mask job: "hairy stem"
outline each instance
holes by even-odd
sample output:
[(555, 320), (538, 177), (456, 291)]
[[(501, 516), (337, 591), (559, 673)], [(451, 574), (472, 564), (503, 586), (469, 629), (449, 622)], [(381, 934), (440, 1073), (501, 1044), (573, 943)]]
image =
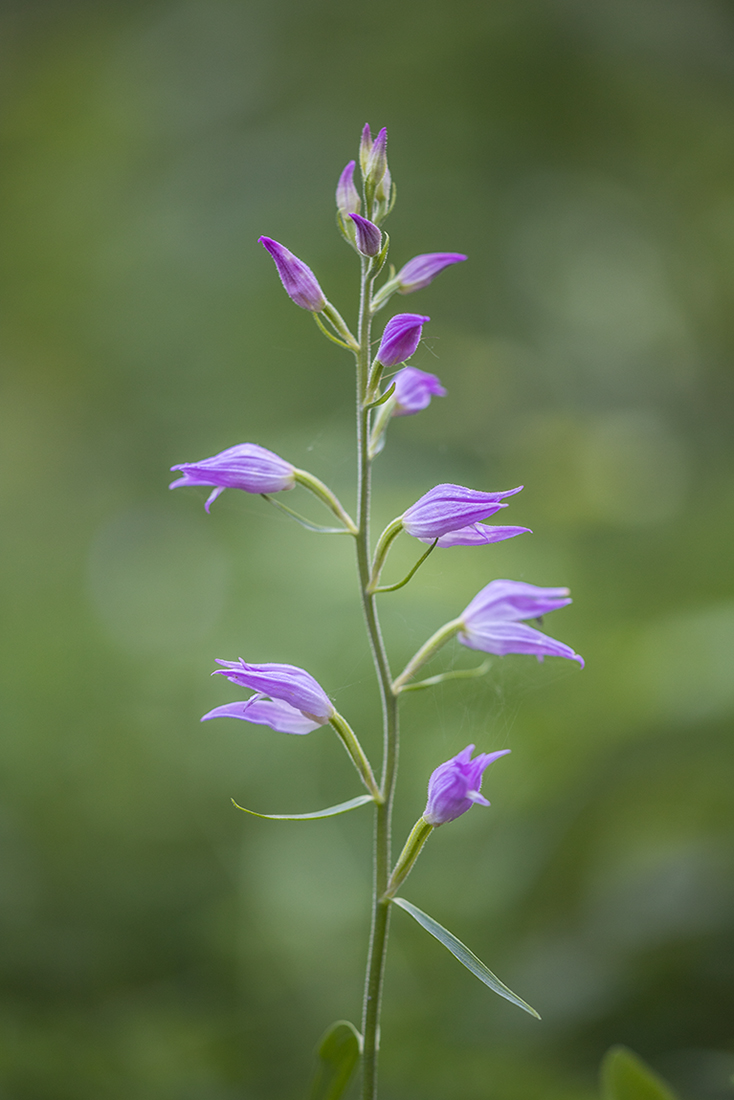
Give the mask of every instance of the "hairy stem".
[(375, 805), (375, 821), (372, 920), (363, 1007), (362, 1100), (375, 1100), (377, 1093), (377, 1063), (380, 1007), (389, 925), (389, 899), (385, 898), (391, 865), (391, 819), (398, 758), (398, 701), (392, 690), (392, 678), (376, 610), (374, 594), (370, 590), (371, 575), (369, 521), (370, 512), (371, 461), (369, 453), (369, 394), (371, 309), (370, 305), (372, 282), (367, 264), (363, 259), (361, 284), (357, 363), (357, 438), (358, 458), (357, 561), (363, 610), (381, 695), (383, 715), (383, 763), (380, 787), (383, 801)]

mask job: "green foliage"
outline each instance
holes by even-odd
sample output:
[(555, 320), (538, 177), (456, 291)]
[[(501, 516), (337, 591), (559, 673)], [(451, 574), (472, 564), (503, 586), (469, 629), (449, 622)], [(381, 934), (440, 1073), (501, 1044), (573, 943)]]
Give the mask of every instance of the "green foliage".
[(539, 1014), (498, 979), (475, 954), (454, 935), (435, 920), (416, 906), (402, 898), (395, 898), (394, 903), (407, 912), (427, 931), (446, 947), (471, 973), (500, 996), (515, 1004), (531, 1015), (540, 1020)]
[(338, 1100), (343, 1095), (351, 1080), (358, 1063), (361, 1046), (361, 1035), (349, 1021), (337, 1021), (326, 1031), (317, 1048), (318, 1063), (308, 1100)]
[(232, 799), (233, 805), (244, 812), (254, 816), (271, 820), (286, 820), (290, 821), (305, 820), (315, 820), (334, 816), (345, 813), (353, 809), (374, 801), (373, 796), (368, 794), (356, 797), (352, 799), (325, 809), (308, 813), (287, 815), (288, 814), (262, 814), (241, 806)]
[(634, 1052), (623, 1046), (614, 1046), (605, 1055), (601, 1068), (601, 1100), (676, 1100), (675, 1095), (661, 1078)]

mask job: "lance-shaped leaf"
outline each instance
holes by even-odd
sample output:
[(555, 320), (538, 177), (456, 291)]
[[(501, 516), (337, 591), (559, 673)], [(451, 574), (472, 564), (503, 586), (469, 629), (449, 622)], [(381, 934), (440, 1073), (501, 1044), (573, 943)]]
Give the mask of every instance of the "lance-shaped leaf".
[(481, 981), (499, 995), (511, 1002), (538, 1019), (541, 1019), (537, 1012), (499, 980), (473, 952), (448, 930), (416, 906), (402, 898), (394, 898), (393, 903), (408, 912), (420, 925), (440, 942), (470, 971)]
[(358, 796), (350, 800), (322, 810), (303, 814), (262, 814), (239, 805), (232, 799), (233, 805), (244, 812), (262, 818), (273, 820), (313, 820), (337, 815), (374, 801), (373, 796), (368, 794)]
[(614, 1046), (607, 1052), (602, 1062), (601, 1071), (602, 1100), (676, 1100), (675, 1095), (661, 1078), (636, 1054), (623, 1046)]
[(349, 1021), (337, 1021), (326, 1031), (317, 1048), (318, 1064), (312, 1083), (309, 1100), (339, 1100), (348, 1087), (359, 1059), (362, 1042), (361, 1035)]

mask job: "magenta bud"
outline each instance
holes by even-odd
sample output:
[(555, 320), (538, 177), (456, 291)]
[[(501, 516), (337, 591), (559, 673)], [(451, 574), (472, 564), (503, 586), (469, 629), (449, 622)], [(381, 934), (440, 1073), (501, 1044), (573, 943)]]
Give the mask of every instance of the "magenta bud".
[(361, 136), (359, 156), (361, 172), (364, 178), (367, 174), (369, 158), (373, 147), (373, 141), (369, 124), (365, 124)]
[(387, 130), (383, 127), (379, 132), (372, 145), (367, 162), (365, 180), (375, 188), (383, 178), (387, 169)]
[(379, 253), (382, 246), (382, 235), (378, 227), (367, 219), (353, 212), (349, 216), (354, 223), (356, 232), (356, 242), (359, 252), (366, 256), (373, 257)]
[(338, 212), (344, 217), (351, 214), (358, 214), (361, 207), (361, 200), (353, 180), (356, 163), (353, 159), (346, 165), (339, 178), (336, 191), (336, 203)]
[(435, 277), (447, 266), (467, 260), (467, 256), (457, 253), (430, 253), (419, 255), (410, 260), (397, 274), (398, 292), (402, 294), (410, 293), (421, 289), (430, 284)]
[(430, 317), (411, 314), (399, 314), (389, 320), (384, 330), (376, 359), (387, 368), (406, 361), (415, 351), (421, 338), (423, 324), (430, 322)]
[(283, 285), (290, 298), (300, 307), (315, 313), (323, 310), (327, 302), (316, 278), (310, 268), (286, 248), (274, 240), (262, 235), (258, 240), (263, 245), (273, 258)]

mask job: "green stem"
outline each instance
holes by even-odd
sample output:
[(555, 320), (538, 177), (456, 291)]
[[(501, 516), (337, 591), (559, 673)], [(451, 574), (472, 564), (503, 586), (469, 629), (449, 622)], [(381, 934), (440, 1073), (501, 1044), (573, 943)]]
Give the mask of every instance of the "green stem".
[(411, 831), (401, 854), (398, 859), (389, 881), (386, 896), (392, 898), (410, 873), (419, 855), (422, 848), (434, 827), (421, 817)]
[(391, 822), (398, 756), (398, 700), (392, 689), (392, 677), (376, 611), (374, 594), (370, 592), (371, 573), (369, 524), (370, 512), (371, 462), (368, 450), (370, 412), (367, 408), (370, 365), (371, 292), (372, 280), (367, 263), (362, 260), (357, 362), (357, 412), (358, 498), (356, 548), (362, 605), (381, 696), (383, 715), (383, 763), (381, 781), (381, 801), (375, 808), (372, 920), (363, 1007), (362, 1100), (376, 1100), (379, 1021), (389, 922), (389, 900), (384, 897), (388, 884), (391, 859)]
[(357, 527), (336, 496), (323, 482), (308, 471), (295, 468), (294, 473), (296, 481), (310, 491), (336, 515), (346, 527), (349, 533), (357, 535)]
[(374, 594), (386, 593), (398, 590), (408, 584), (419, 568), (436, 547), (439, 539), (434, 539), (430, 546), (417, 561), (402, 580), (396, 583), (391, 585), (375, 587), (373, 590)]
[(457, 633), (463, 628), (462, 620), (458, 619), (445, 624), (419, 649), (400, 675), (395, 680), (391, 686), (391, 690), (395, 695), (399, 694), (409, 679), (445, 644)]
[(371, 766), (355, 734), (344, 717), (336, 711), (329, 722), (337, 733), (356, 767), (364, 784), (377, 803), (383, 802), (382, 795), (373, 774)]
[(380, 536), (376, 545), (369, 583), (369, 590), (372, 595), (376, 587), (390, 547), (403, 528), (402, 517), (398, 517), (387, 526)]

